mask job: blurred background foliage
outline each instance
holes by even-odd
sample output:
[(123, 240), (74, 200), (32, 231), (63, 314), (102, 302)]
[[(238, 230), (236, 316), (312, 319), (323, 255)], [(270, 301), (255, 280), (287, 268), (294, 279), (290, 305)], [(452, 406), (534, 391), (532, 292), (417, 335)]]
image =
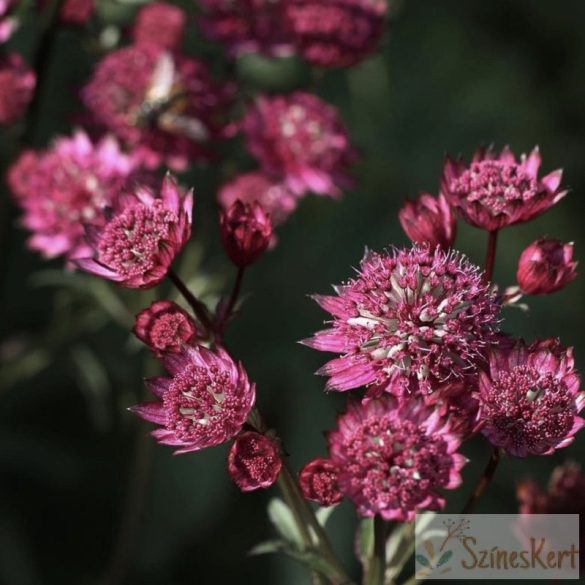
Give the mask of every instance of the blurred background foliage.
[[(529, 224), (503, 231), (495, 275), (503, 286), (514, 284), (515, 263), (523, 247), (542, 234), (576, 242), (577, 258), (585, 247), (583, 224), (585, 180), (585, 37), (582, 33), (585, 4), (579, 0), (558, 3), (530, 0), (393, 2), (389, 32), (378, 55), (352, 69), (312, 74), (295, 60), (273, 62), (251, 57), (236, 65), (242, 93), (307, 86), (338, 107), (363, 155), (356, 169), (356, 187), (339, 201), (314, 197), (306, 199), (279, 233), (279, 245), (247, 273), (243, 309), (229, 331), (228, 344), (258, 384), (260, 406), (285, 440), (294, 467), (325, 451), (322, 431), (333, 426), (336, 411), (343, 409), (344, 396), (323, 394), (324, 381), (312, 374), (327, 357), (295, 343), (320, 328), (324, 315), (307, 296), (349, 277), (366, 247), (377, 249), (407, 243), (396, 218), (403, 198), (424, 190), (436, 193), (444, 152), (469, 156), (478, 144), (510, 145), (517, 152), (540, 145), (546, 172), (562, 165), (571, 194), (553, 210)], [(25, 235), (10, 204), (0, 255), (0, 584), (9, 585), (157, 584), (166, 585), (251, 583), (289, 585), (307, 582), (303, 571), (287, 558), (246, 555), (253, 545), (271, 535), (265, 512), (268, 493), (239, 494), (225, 471), (226, 447), (178, 458), (146, 437), (147, 428), (125, 410), (143, 394), (142, 377), (157, 372), (155, 360), (128, 335), (133, 314), (154, 299), (175, 294), (164, 286), (153, 292), (118, 292), (109, 284), (84, 276), (64, 273), (60, 261), (47, 263), (25, 249)], [(219, 182), (250, 163), (234, 144), (226, 149), (227, 162), (186, 172), (180, 180), (196, 189), (196, 209), (193, 244), (180, 260), (179, 270), (210, 303), (229, 287), (233, 274), (219, 244), (214, 197)], [(61, 30), (51, 56), (34, 143), (42, 147), (57, 133), (68, 133), (81, 108), (77, 95), (97, 56), (97, 26), (88, 30)], [(530, 300), (531, 312), (506, 311), (504, 329), (527, 338), (559, 335), (566, 345), (575, 345), (578, 367), (585, 367), (584, 277), (558, 294)], [(553, 467), (567, 458), (583, 460), (585, 441), (582, 434), (574, 445), (549, 457), (505, 461), (479, 511), (515, 512), (515, 481), (531, 474), (544, 483)], [(479, 438), (464, 448), (471, 461), (463, 473), (468, 483), (451, 497), (449, 509), (458, 510), (488, 457), (488, 446)], [(351, 566), (354, 512), (344, 503), (329, 523), (335, 544)], [(188, 37), (188, 51), (202, 55), (221, 76), (230, 71), (218, 48), (200, 39), (192, 19)], [(100, 3), (101, 22), (123, 27), (130, 21), (136, 3), (106, 0)], [(462, 225), (457, 246), (481, 263), (487, 238), (483, 232)], [(33, 38), (25, 31), (14, 42), (26, 50)], [(0, 146), (6, 160), (13, 142), (3, 133)], [(3, 206), (10, 198), (2, 186)]]

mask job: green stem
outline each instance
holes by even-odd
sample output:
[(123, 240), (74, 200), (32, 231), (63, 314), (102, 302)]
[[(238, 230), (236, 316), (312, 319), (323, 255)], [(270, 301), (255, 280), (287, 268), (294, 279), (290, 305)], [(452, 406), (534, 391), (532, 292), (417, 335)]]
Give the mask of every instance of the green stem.
[(386, 548), (387, 526), (386, 521), (380, 516), (375, 516), (374, 521), (374, 547), (368, 568), (367, 574), (366, 585), (384, 585), (386, 564)]
[(219, 321), (215, 326), (217, 341), (221, 342), (226, 327), (229, 321), (240, 294), (242, 284), (245, 271), (245, 267), (239, 267), (237, 272), (232, 291), (225, 309), (219, 316)]

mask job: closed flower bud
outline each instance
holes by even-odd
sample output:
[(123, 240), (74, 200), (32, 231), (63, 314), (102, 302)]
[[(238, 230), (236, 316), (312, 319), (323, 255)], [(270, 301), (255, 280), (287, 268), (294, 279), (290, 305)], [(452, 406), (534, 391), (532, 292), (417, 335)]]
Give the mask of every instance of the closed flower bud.
[(338, 481), (339, 472), (337, 468), (329, 459), (322, 458), (318, 458), (309, 462), (300, 472), (299, 481), (301, 490), (305, 499), (316, 502), (322, 506), (327, 507), (338, 503), (344, 498), (339, 490)]
[(555, 292), (563, 288), (577, 276), (576, 267), (577, 263), (573, 261), (573, 243), (565, 244), (558, 240), (541, 238), (530, 245), (524, 250), (520, 258), (517, 271), (517, 281), (523, 293), (535, 295), (547, 294)]

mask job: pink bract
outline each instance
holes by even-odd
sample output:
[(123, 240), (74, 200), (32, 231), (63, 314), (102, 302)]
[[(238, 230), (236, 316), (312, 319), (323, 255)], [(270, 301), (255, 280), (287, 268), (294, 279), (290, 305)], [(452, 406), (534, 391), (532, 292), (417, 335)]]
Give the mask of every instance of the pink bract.
[(18, 20), (11, 15), (11, 11), (15, 6), (15, 0), (0, 0), (0, 43), (4, 43), (10, 38), (18, 26)]
[(182, 43), (186, 21), (186, 14), (181, 8), (164, 2), (152, 2), (142, 7), (137, 14), (134, 24), (132, 32), (133, 39), (136, 44), (150, 44), (171, 50), (178, 49)]
[(0, 59), (0, 126), (12, 124), (19, 119), (24, 116), (33, 97), (36, 84), (36, 75), (27, 65), (19, 54), (14, 53)]

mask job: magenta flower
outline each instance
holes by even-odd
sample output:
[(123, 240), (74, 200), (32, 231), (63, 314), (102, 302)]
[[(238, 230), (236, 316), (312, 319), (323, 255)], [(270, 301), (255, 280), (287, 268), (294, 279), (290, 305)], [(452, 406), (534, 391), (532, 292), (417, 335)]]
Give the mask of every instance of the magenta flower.
[(228, 470), (231, 478), (242, 492), (247, 492), (267, 488), (274, 484), (278, 478), (282, 467), (282, 461), (278, 445), (271, 439), (259, 433), (248, 431), (239, 434), (230, 449), (228, 457)]
[(401, 402), (391, 396), (363, 403), (350, 401), (347, 412), (338, 418), (337, 429), (328, 434), (330, 458), (339, 471), (339, 487), (342, 494), (353, 502), (361, 516), (371, 517), (378, 514), (387, 520), (412, 521), (418, 511), (442, 509), (446, 500), (436, 490), (456, 488), (461, 482), (460, 471), (466, 461), (465, 457), (457, 452), (461, 442), (460, 437), (452, 432), (449, 422), (436, 411), (413, 398)]
[(64, 0), (61, 10), (60, 18), (63, 23), (74, 25), (81, 25), (86, 23), (92, 16), (95, 9), (94, 0)]
[(479, 420), (482, 425), (482, 432), (493, 445), (504, 449), (516, 457), (551, 454), (556, 449), (568, 446), (574, 439), (574, 434), (585, 425), (585, 421), (578, 414), (585, 404), (585, 393), (580, 390), (580, 379), (575, 369), (572, 349), (563, 349), (555, 339), (534, 342), (528, 347), (521, 341), (510, 349), (494, 349), (489, 354), (489, 373), (481, 372), (479, 386)]
[(292, 0), (286, 4), (286, 17), (295, 46), (300, 54), (311, 64), (323, 67), (346, 67), (356, 64), (375, 51), (384, 29), (384, 20), (388, 4), (383, 0)]
[(113, 201), (111, 209), (101, 215), (92, 223), (86, 225), (86, 239), (93, 252), (93, 257), (77, 259), (75, 263), (79, 268), (128, 288), (150, 288), (160, 283), (165, 277), (173, 260), (190, 238), (193, 200), (191, 191), (183, 197), (174, 179), (167, 175), (162, 185), (160, 197), (155, 197), (151, 191), (144, 187), (137, 188), (131, 193), (123, 193)]
[(82, 223), (92, 221), (100, 214), (103, 207), (109, 205), (122, 188), (132, 182), (138, 172), (137, 161), (121, 152), (117, 142), (113, 137), (107, 137), (94, 144), (83, 131), (76, 131), (72, 137), (59, 137), (48, 150), (36, 152), (31, 150), (24, 151), (8, 171), (7, 181), (17, 203), (24, 210), (23, 225), (33, 234), (28, 241), (29, 248), (40, 252), (48, 258), (64, 255), (69, 259), (87, 256), (91, 251), (85, 242)]
[(339, 471), (335, 465), (328, 459), (322, 458), (315, 458), (302, 468), (299, 477), (299, 482), (302, 493), (305, 499), (315, 502), (322, 506), (326, 507), (334, 505), (338, 503), (343, 499), (343, 495), (339, 489)]
[(352, 184), (347, 172), (356, 155), (350, 144), (347, 132), (336, 110), (315, 96), (304, 92), (296, 92), (287, 96), (260, 97), (248, 111), (242, 123), (248, 149), (260, 162), (264, 171), (276, 177), (281, 177), (285, 185), (295, 194), (301, 195), (306, 191), (335, 196), (340, 194), (340, 190)]
[(253, 406), (255, 397), (255, 386), (251, 384), (241, 364), (236, 364), (222, 348), (214, 352), (201, 347), (185, 347), (181, 353), (164, 354), (162, 361), (171, 378), (159, 377), (148, 379), (146, 384), (156, 397), (157, 401), (140, 404), (129, 409), (142, 418), (160, 426), (150, 434), (160, 443), (176, 447), (175, 454), (182, 454), (215, 446), (225, 442), (240, 432)]
[(445, 164), (442, 188), (449, 202), (459, 213), (463, 219), (472, 225), (490, 231), (494, 231), (512, 225), (530, 220), (546, 211), (566, 195), (567, 191), (561, 191), (559, 187), (562, 176), (562, 170), (556, 170), (541, 178), (537, 175), (542, 159), (537, 147), (527, 156), (523, 154), (519, 162), (507, 146), (500, 154), (491, 149), (478, 148), (469, 167), (462, 159), (454, 160), (448, 157)]
[(6, 42), (12, 35), (18, 26), (18, 20), (11, 15), (12, 8), (14, 8), (16, 4), (15, 0), (0, 0), (0, 43)]
[(11, 124), (24, 116), (33, 97), (36, 84), (36, 75), (26, 64), (20, 55), (13, 53), (5, 57), (0, 57), (0, 126)]
[(573, 261), (573, 243), (564, 244), (558, 240), (542, 238), (529, 245), (523, 252), (518, 263), (517, 274), (517, 281), (521, 291), (525, 294), (539, 295), (553, 293), (567, 286), (577, 275), (576, 268), (577, 262)]
[(340, 357), (329, 362), (317, 372), (329, 376), (327, 389), (342, 391), (372, 385), (393, 393), (419, 390), (426, 394), (438, 386), (473, 374), (496, 333), (499, 307), (489, 284), (484, 283), (480, 270), (457, 253), (415, 246), (411, 249), (379, 253), (367, 252), (361, 264), (358, 276), (335, 288), (337, 296), (315, 296), (316, 303), (334, 316), (331, 328), (319, 332), (303, 343), (317, 350), (340, 353)]
[(197, 333), (196, 324), (187, 312), (172, 301), (161, 300), (154, 302), (136, 316), (135, 325), (133, 329), (134, 334), (153, 351), (160, 356), (165, 352), (174, 353), (181, 351), (184, 345), (192, 343), (196, 339)]
[(441, 192), (437, 198), (427, 193), (423, 193), (414, 201), (407, 200), (399, 212), (399, 218), (401, 226), (408, 237), (414, 244), (428, 244), (432, 248), (439, 246), (445, 249), (451, 248), (455, 240), (457, 224), (455, 215), (451, 207)]
[(133, 39), (136, 44), (152, 44), (161, 48), (171, 50), (178, 49), (182, 43), (186, 21), (186, 16), (184, 11), (180, 8), (174, 5), (163, 2), (152, 2), (142, 7), (137, 14), (134, 24), (132, 33)]
[(218, 85), (213, 82), (205, 65), (197, 60), (163, 51), (158, 46), (141, 44), (123, 48), (109, 54), (98, 64), (91, 80), (82, 93), (83, 100), (98, 122), (142, 154), (147, 165), (155, 168), (163, 161), (173, 169), (184, 170), (189, 161), (209, 158), (212, 154), (206, 144), (212, 139), (222, 136), (223, 126), (218, 122), (231, 98), (232, 86)]

